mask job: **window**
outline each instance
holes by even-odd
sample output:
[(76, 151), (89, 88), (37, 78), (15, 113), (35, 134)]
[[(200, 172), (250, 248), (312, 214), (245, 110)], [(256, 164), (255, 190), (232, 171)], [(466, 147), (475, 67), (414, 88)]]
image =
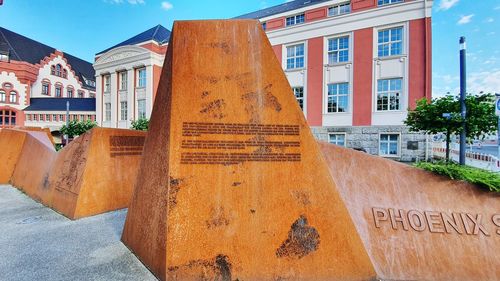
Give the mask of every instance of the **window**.
[(39, 114), (39, 121), (44, 121), (44, 115), (43, 114)]
[(55, 75), (56, 74), (55, 67), (53, 64), (51, 67), (51, 75)]
[(393, 4), (403, 2), (403, 0), (378, 0), (378, 5), (380, 6), (389, 4)]
[(142, 69), (138, 70), (138, 87), (141, 88), (146, 87), (146, 69)]
[(111, 103), (106, 103), (105, 106), (105, 121), (111, 121)]
[(303, 87), (294, 87), (293, 89), (295, 97), (301, 109), (304, 110), (304, 96)]
[(398, 27), (394, 28), (381, 30), (378, 33), (378, 56), (381, 57), (401, 55), (403, 52), (403, 27)]
[(332, 64), (349, 61), (349, 36), (343, 36), (345, 37), (333, 38), (328, 40), (328, 64)]
[(85, 121), (85, 115), (80, 115), (79, 120), (81, 121)]
[(13, 85), (11, 83), (7, 83), (7, 82), (3, 84), (3, 88), (9, 90), (13, 88)]
[(303, 68), (304, 66), (304, 59), (305, 55), (304, 54), (304, 44), (298, 44), (300, 45), (296, 45), (287, 47), (287, 64), (286, 68), (288, 69), (292, 69)]
[(11, 91), (9, 97), (9, 102), (13, 104), (16, 104), (18, 101), (17, 97), (17, 93), (13, 91)]
[(37, 114), (33, 114), (32, 117), (33, 117), (33, 121), (38, 121), (38, 115)]
[(121, 101), (123, 102), (120, 102), (121, 113), (121, 117), (120, 120), (125, 121), (126, 121), (128, 116), (127, 117), (128, 113), (127, 115), (128, 112), (127, 107), (127, 102), (125, 101)]
[(126, 90), (127, 88), (128, 79), (127, 72), (121, 72), (120, 75), (120, 90)]
[(267, 23), (265, 22), (263, 22), (262, 25), (263, 30), (265, 31), (267, 28)]
[(105, 77), (104, 75), (104, 92), (109, 93), (111, 91), (111, 87), (110, 83), (111, 83), (110, 75), (106, 75)]
[(95, 93), (89, 93), (89, 98), (95, 98)]
[(42, 86), (42, 95), (50, 95), (49, 86), (49, 84), (47, 83), (43, 83)]
[(65, 69), (63, 69), (62, 73), (62, 77), (65, 78), (67, 78), (67, 70)]
[(62, 88), (61, 86), (57, 86), (56, 84), (55, 91), (55, 97), (60, 98), (62, 97)]
[(82, 91), (78, 91), (78, 98), (84, 98), (84, 92)]
[(0, 61), (8, 62), (10, 61), (9, 56), (10, 58), (9, 51), (3, 51), (1, 52), (0, 53)]
[(336, 84), (328, 84), (328, 90), (327, 113), (348, 112), (349, 88), (349, 83), (340, 83)]
[(56, 66), (56, 76), (59, 76), (60, 78), (61, 74), (61, 66), (62, 65), (58, 64)]
[(67, 91), (67, 97), (69, 98), (73, 98), (73, 91), (75, 91), (71, 88), (68, 88)]
[(286, 26), (290, 26), (300, 24), (305, 22), (305, 14), (300, 14), (298, 15), (297, 15), (289, 17), (286, 18)]
[(0, 128), (9, 127), (14, 127), (16, 124), (16, 113), (15, 111), (7, 110), (0, 110)]
[(144, 118), (146, 118), (146, 100), (144, 99), (140, 99), (142, 100), (138, 100), (138, 111), (139, 119)]
[(65, 116), (62, 114), (60, 114), (59, 117), (59, 121), (61, 122), (65, 121)]
[(57, 119), (57, 115), (55, 114), (52, 115), (52, 120), (53, 122), (57, 122), (58, 120)]
[(87, 115), (87, 120), (93, 121), (92, 118), (93, 120), (92, 116), (93, 115)]
[(346, 146), (346, 135), (344, 134), (329, 134), (329, 140), (328, 138), (329, 143), (334, 144), (340, 146)]
[(49, 122), (50, 120), (50, 116), (51, 115), (47, 114), (45, 116), (45, 121)]
[(26, 120), (28, 121), (32, 121), (32, 117), (31, 114), (26, 114)]
[(395, 156), (399, 155), (399, 134), (382, 134), (380, 135), (380, 139), (379, 146), (380, 144), (379, 153), (380, 155), (391, 156)]
[(344, 3), (333, 6), (328, 9), (328, 15), (331, 16), (335, 16), (350, 13), (351, 11), (351, 6), (350, 2), (346, 2), (348, 3)]
[(0, 90), (0, 102), (1, 102), (5, 103), (6, 99), (6, 93), (4, 91)]
[(396, 111), (401, 110), (401, 101), (402, 79), (400, 78), (398, 79), (388, 79), (378, 80), (377, 91), (377, 111)]

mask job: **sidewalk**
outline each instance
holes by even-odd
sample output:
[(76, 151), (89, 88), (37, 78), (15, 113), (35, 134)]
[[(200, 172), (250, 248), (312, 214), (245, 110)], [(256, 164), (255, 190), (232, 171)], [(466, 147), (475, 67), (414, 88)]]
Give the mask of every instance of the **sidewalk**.
[(72, 221), (32, 200), (16, 189), (9, 186), (0, 185), (0, 280), (92, 280), (157, 280), (120, 241), (121, 234), (126, 215), (126, 210), (119, 211), (76, 221)]

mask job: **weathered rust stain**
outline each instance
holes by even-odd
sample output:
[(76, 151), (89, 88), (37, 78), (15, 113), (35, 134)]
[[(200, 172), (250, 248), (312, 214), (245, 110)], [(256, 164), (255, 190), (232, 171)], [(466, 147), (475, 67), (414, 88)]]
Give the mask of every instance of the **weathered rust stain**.
[(201, 95), (202, 100), (203, 99), (209, 96), (210, 94), (210, 92), (208, 91), (203, 91)]
[(240, 186), (242, 183), (240, 182), (235, 182), (231, 185), (234, 187)]
[(200, 113), (207, 115), (212, 118), (221, 119), (225, 117), (227, 115), (222, 111), (225, 109), (226, 105), (224, 99), (216, 99), (218, 100), (210, 101), (212, 102), (202, 104), (202, 108), (200, 111)]
[(168, 192), (168, 210), (170, 211), (174, 209), (176, 207), (177, 203), (177, 197), (178, 193), (180, 190), (181, 185), (184, 181), (184, 179), (182, 178), (176, 178), (170, 177), (170, 184)]
[(193, 260), (186, 264), (178, 266), (168, 267), (168, 273), (169, 277), (175, 280), (193, 279), (193, 276), (199, 280), (228, 281), (232, 281), (232, 265), (229, 259), (226, 255), (218, 254), (214, 260)]
[(209, 229), (211, 229), (225, 226), (229, 225), (230, 221), (229, 219), (225, 213), (225, 211), (223, 207), (218, 207), (220, 208), (212, 208), (211, 213), (211, 217), (210, 219), (206, 221), (207, 227)]
[(292, 191), (292, 195), (300, 204), (305, 205), (310, 205), (311, 203), (309, 194), (305, 193), (306, 192), (295, 190), (297, 191)]
[(320, 237), (318, 232), (315, 228), (308, 225), (307, 218), (302, 214), (292, 225), (287, 238), (283, 243), (276, 251), (276, 255), (278, 258), (282, 258), (286, 257), (291, 258), (296, 258), (300, 259), (304, 257), (317, 250), (319, 246), (320, 242)]
[(209, 44), (210, 47), (216, 49), (220, 49), (226, 54), (231, 54), (232, 52), (231, 46), (227, 43), (225, 42), (214, 42)]

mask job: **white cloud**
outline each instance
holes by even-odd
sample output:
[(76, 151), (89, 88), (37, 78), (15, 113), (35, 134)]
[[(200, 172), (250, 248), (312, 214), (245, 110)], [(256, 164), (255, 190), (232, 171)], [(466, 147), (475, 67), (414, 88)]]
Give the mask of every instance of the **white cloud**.
[(500, 69), (495, 69), (491, 71), (487, 71), (471, 73), (468, 78), (468, 92), (477, 93), (481, 91), (488, 93), (500, 93)]
[(441, 0), (440, 4), (439, 5), (438, 10), (443, 10), (445, 11), (451, 8), (457, 4), (458, 4), (459, 0)]
[[(127, 0), (128, 3), (133, 5), (140, 4), (145, 4), (145, 0)], [(102, 0), (106, 3), (116, 4), (120, 4), (124, 3), (124, 0)]]
[(495, 10), (500, 10), (500, 6), (498, 6), (493, 9)]
[(145, 4), (145, 1), (143, 0), (128, 0), (129, 3), (134, 5), (137, 4)]
[(161, 7), (162, 9), (167, 11), (173, 9), (173, 4), (167, 1), (164, 1), (161, 3)]
[(461, 16), (460, 20), (456, 23), (459, 25), (462, 25), (470, 23), (474, 14), (470, 14), (470, 15)]
[(490, 23), (494, 22), (494, 19), (490, 17), (485, 20), (486, 23)]

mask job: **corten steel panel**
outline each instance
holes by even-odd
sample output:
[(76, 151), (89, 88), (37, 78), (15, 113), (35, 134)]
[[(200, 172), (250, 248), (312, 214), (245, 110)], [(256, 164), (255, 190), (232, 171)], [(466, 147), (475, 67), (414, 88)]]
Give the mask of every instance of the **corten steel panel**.
[(26, 133), (20, 131), (9, 129), (2, 129), (0, 132), (0, 147), (1, 151), (0, 156), (0, 184), (8, 184), (11, 178), (18, 160), (20, 156), (24, 143), (26, 137)]
[(329, 165), (331, 175), (336, 183), (360, 234), (379, 277), (384, 280), (500, 280), (500, 196), (462, 182), (453, 181), (407, 165), (324, 143), (319, 143)]
[(369, 280), (375, 277), (375, 273), (357, 232), (329, 174), (328, 169), (266, 36), (257, 21), (238, 20), (234, 21), (209, 21), (175, 22), (153, 111), (135, 191), (127, 216), (122, 240), (157, 277), (164, 280)]
[(132, 193), (139, 165), (146, 132), (116, 129), (94, 128), (72, 142), (60, 152), (51, 169), (48, 184), (53, 191), (51, 201), (46, 203), (57, 211), (72, 219), (82, 218), (128, 207)]
[(55, 142), (53, 137), (49, 128), (33, 127), (25, 126), (23, 127), (15, 127), (15, 129), (27, 131), (41, 132), (45, 132), (46, 133), (48, 138), (52, 144), (53, 145), (55, 145)]
[(50, 168), (57, 155), (55, 148), (45, 132), (29, 132), (23, 131), (26, 135), (24, 144), (10, 182), (14, 186), (22, 190), (29, 196), (35, 200), (43, 202), (47, 201), (50, 196), (50, 189), (48, 185), (48, 176)]

